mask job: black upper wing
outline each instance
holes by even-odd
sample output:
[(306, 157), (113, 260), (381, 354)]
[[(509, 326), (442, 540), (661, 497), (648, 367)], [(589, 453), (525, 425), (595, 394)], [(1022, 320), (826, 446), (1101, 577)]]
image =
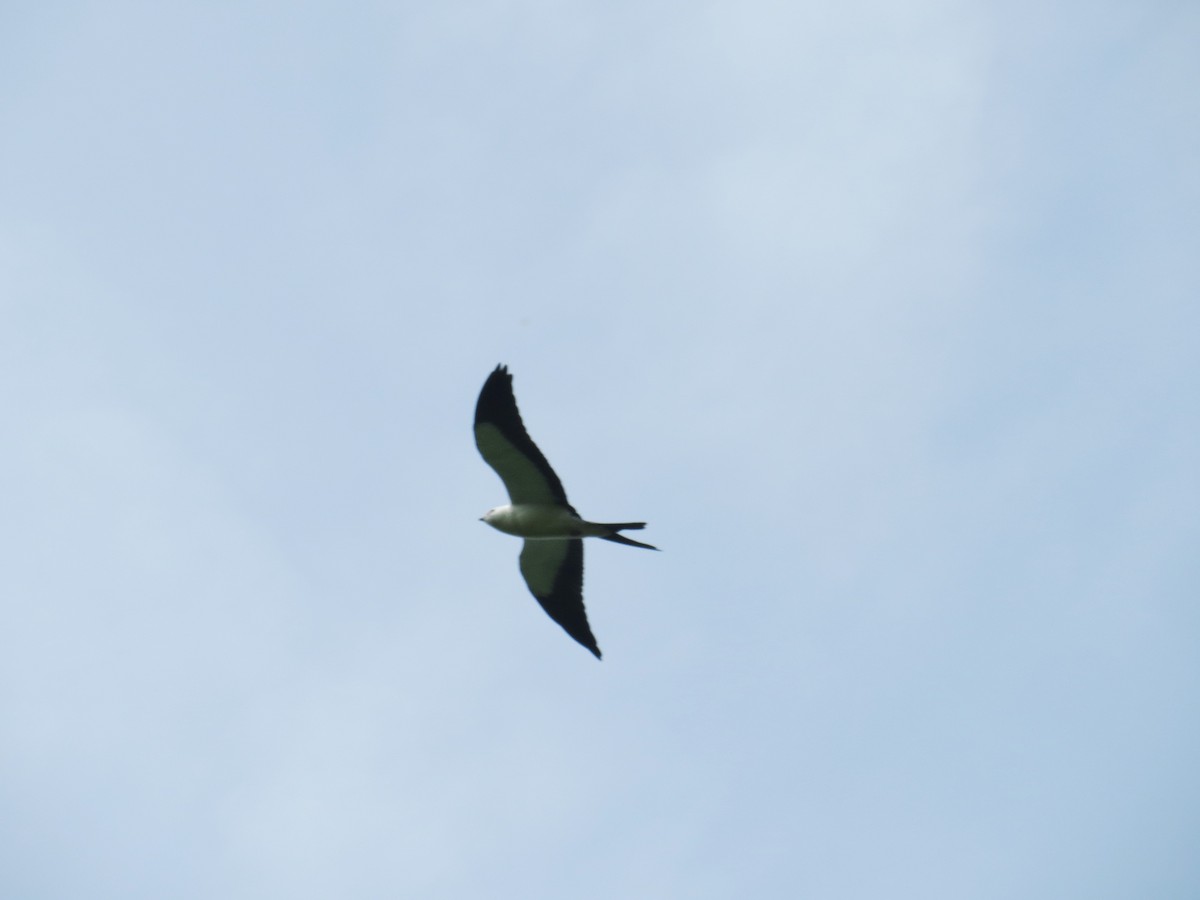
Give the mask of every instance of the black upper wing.
[(497, 473), (504, 483), (512, 503), (536, 503), (569, 506), (562, 484), (544, 456), (528, 435), (519, 414), (512, 388), (512, 377), (502, 364), (494, 370), (485, 382), (478, 399), (475, 414), (474, 432), (477, 446), (484, 459)]

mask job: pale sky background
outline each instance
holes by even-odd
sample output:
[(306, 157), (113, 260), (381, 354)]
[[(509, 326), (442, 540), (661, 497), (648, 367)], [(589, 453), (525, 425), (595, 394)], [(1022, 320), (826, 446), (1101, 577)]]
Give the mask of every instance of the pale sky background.
[[(1200, 895), (1200, 8), (1195, 2), (623, 2), (448, 2), (438, 3), (7, 3), (0, 10), (0, 379), (7, 425), (0, 448), (0, 896), (7, 898), (546, 898), (830, 898), (1193, 898)], [(585, 516), (644, 520), (661, 555), (589, 543), (585, 592), (603, 663), (566, 637), (529, 597), (517, 571), (519, 544), (476, 520), (506, 495), (474, 449), (470, 426), (477, 391), (497, 362), (510, 365), (525, 421)]]

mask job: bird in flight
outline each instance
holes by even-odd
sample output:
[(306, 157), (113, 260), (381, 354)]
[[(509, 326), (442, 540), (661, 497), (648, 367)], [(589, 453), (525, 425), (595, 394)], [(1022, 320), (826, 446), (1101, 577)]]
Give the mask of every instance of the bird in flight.
[(600, 659), (602, 655), (588, 624), (582, 594), (584, 537), (598, 537), (607, 541), (654, 550), (659, 549), (621, 535), (619, 531), (643, 529), (646, 523), (596, 523), (583, 520), (569, 503), (560, 480), (525, 429), (513, 394), (512, 377), (502, 364), (488, 376), (477, 401), (474, 426), (476, 444), (485, 461), (498, 473), (508, 493), (511, 504), (491, 509), (480, 519), (498, 530), (525, 539), (518, 564), (529, 589), (544, 611), (574, 639)]

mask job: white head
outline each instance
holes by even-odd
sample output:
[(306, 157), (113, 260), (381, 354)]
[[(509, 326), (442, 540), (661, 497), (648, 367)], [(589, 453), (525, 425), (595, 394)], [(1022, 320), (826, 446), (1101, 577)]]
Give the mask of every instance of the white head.
[(512, 523), (512, 510), (511, 506), (503, 506), (490, 509), (479, 519), (492, 527), (505, 532), (511, 533)]

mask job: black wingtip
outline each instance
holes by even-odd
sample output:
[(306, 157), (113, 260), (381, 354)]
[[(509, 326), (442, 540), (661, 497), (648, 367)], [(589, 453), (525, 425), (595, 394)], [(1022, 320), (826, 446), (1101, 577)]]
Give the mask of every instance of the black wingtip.
[(563, 626), (563, 630), (572, 637), (574, 637), (577, 644), (591, 654), (597, 659), (605, 659), (600, 654), (600, 644), (596, 643), (596, 639), (592, 632), (587, 622), (587, 613), (584, 613), (583, 628), (581, 632), (577, 627), (569, 629), (562, 623), (557, 623)]
[[(572, 617), (566, 617), (563, 610), (559, 610), (559, 616), (550, 615), (569, 636), (595, 656), (597, 660), (602, 660), (602, 653), (588, 623), (581, 600), (579, 606), (579, 620)], [(573, 543), (582, 544), (581, 540)]]
[(506, 364), (498, 364), (485, 381), (484, 391), (491, 387), (495, 390), (497, 385), (506, 385), (511, 386), (512, 380), (512, 376), (509, 372)]
[(523, 430), (512, 389), (512, 378), (505, 365), (499, 365), (489, 374), (481, 390), (476, 404), (475, 417), (475, 425), (488, 421)]
[(575, 641), (595, 656), (597, 660), (602, 660), (602, 654), (598, 645), (587, 624), (585, 618), (583, 626), (584, 630), (580, 630), (576, 624), (569, 628), (561, 621), (558, 623), (568, 634)]

